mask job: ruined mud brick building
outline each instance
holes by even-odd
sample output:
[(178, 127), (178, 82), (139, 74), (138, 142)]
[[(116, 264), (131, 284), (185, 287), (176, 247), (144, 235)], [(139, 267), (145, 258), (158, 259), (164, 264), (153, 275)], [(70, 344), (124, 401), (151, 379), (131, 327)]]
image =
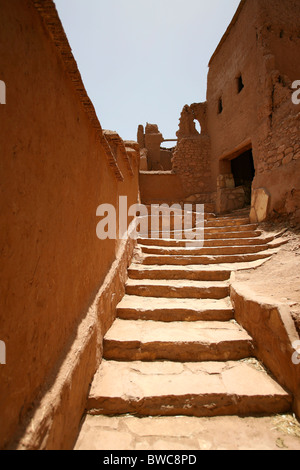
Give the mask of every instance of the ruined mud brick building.
[[(252, 191), (252, 220), (261, 220), (272, 214), (288, 214), (300, 221), (300, 107), (292, 103), (292, 83), (300, 78), (300, 63), (298, 59), (300, 50), (299, 17), (300, 4), (296, 1), (253, 0), (242, 2), (210, 61), (207, 85), (207, 102), (183, 107), (177, 134), (178, 142), (172, 156), (172, 171), (167, 174), (141, 172), (141, 195), (148, 201), (157, 199), (162, 201), (211, 203), (219, 214), (250, 204)], [(149, 135), (147, 127), (145, 136), (140, 126), (138, 138), (141, 147), (144, 139), (149, 165), (148, 170), (169, 170), (163, 161), (159, 162), (159, 145), (164, 140), (158, 130)], [(200, 122), (201, 134), (196, 130), (195, 121)], [(143, 170), (147, 169), (144, 162)]]
[[(299, 47), (299, 0), (251, 0), (243, 1), (211, 60), (208, 78), (207, 102), (183, 107), (177, 144), (173, 150), (161, 150), (163, 138), (155, 124), (139, 130), (138, 143), (122, 140), (116, 132), (103, 130), (85, 90), (74, 58), (52, 0), (0, 0), (0, 78), (7, 87), (6, 105), (1, 105), (0, 147), (1, 151), (1, 291), (0, 340), (6, 344), (7, 364), (0, 367), (0, 448), (42, 449), (71, 448), (74, 444), (86, 405), (89, 388), (103, 355), (103, 339), (116, 317), (116, 307), (124, 295), (127, 272), (135, 247), (135, 240), (99, 240), (96, 236), (96, 209), (101, 204), (113, 204), (119, 216), (119, 195), (128, 196), (128, 206), (138, 202), (200, 202), (221, 213), (243, 206), (247, 202), (252, 184), (253, 218), (261, 217), (274, 211), (299, 218), (300, 164), (299, 119), (300, 108), (291, 103), (291, 82), (300, 78)], [(195, 130), (194, 119), (201, 124), (201, 135)], [(155, 171), (139, 172), (141, 156), (143, 168)]]

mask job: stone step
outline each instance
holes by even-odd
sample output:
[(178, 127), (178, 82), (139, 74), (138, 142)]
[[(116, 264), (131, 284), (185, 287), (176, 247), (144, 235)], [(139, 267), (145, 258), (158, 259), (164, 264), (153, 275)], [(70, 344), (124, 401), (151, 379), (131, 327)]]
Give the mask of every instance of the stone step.
[(213, 227), (218, 227), (235, 226), (248, 225), (252, 225), (254, 224), (250, 224), (250, 220), (249, 215), (248, 217), (232, 218), (223, 218), (209, 219), (205, 219), (205, 225)]
[(142, 262), (146, 265), (179, 265), (183, 266), (188, 265), (205, 265), (225, 263), (246, 263), (250, 262), (269, 258), (273, 254), (266, 252), (262, 252), (255, 254), (226, 255), (204, 256), (206, 255), (201, 256), (169, 255), (145, 255)]
[(132, 264), (128, 270), (128, 274), (131, 279), (165, 279), (184, 280), (182, 279), (201, 281), (222, 281), (229, 280), (231, 272), (228, 270), (218, 268), (204, 267), (200, 265), (196, 266), (175, 266), (171, 265), (161, 266), (157, 266), (137, 264)]
[(234, 322), (223, 322), (205, 321), (189, 322), (183, 325), (181, 321), (169, 323), (154, 321), (117, 319), (104, 338), (103, 351), (103, 359), (118, 361), (153, 361), (164, 360), (180, 362), (217, 361), (237, 360), (251, 356), (253, 352), (253, 346), (252, 339), (245, 330)]
[[(211, 204), (209, 207), (205, 205), (204, 208), (204, 215), (206, 219), (215, 219), (217, 218), (215, 214), (211, 211), (212, 207)], [(190, 210), (190, 206), (185, 208), (181, 205), (181, 209), (176, 209), (174, 213), (180, 215), (184, 214), (184, 210)], [(152, 210), (152, 206), (149, 204), (144, 205), (146, 206), (149, 215), (150, 217), (153, 211), (154, 213), (154, 210)], [(192, 205), (192, 212), (193, 214), (197, 214), (196, 207), (196, 205)], [(249, 217), (249, 211), (248, 214), (242, 214), (242, 216)], [(160, 205), (164, 203), (158, 204), (159, 203), (154, 203), (154, 205)], [(168, 204), (168, 206), (170, 209), (172, 205)], [(238, 213), (236, 217), (240, 217)]]
[[(225, 451), (262, 450), (260, 449), (278, 451), (281, 446), (291, 450), (299, 450), (299, 432), (289, 432), (293, 429), (298, 430), (297, 422), (291, 413), (287, 414), (257, 417), (221, 416), (217, 417), (171, 416), (151, 416), (137, 417), (130, 415), (124, 415), (113, 417), (100, 415), (94, 416), (88, 414), (84, 420), (74, 450), (81, 451), (93, 450), (100, 451), (125, 451), (129, 449), (138, 453), (142, 449), (149, 453), (153, 451), (175, 451), (172, 455), (187, 453), (194, 455), (201, 451), (216, 451), (220, 450)], [(137, 468), (132, 462), (131, 467)], [(191, 457), (191, 464), (195, 459)]]
[(117, 317), (128, 320), (139, 320), (137, 319), (168, 322), (179, 321), (228, 321), (234, 318), (234, 311), (229, 297), (221, 300), (209, 299), (194, 299), (168, 298), (158, 297), (160, 298), (125, 295), (117, 307)]
[(175, 232), (164, 232), (162, 231), (151, 233), (151, 230), (147, 233), (139, 232), (139, 238), (148, 239), (163, 239), (178, 240), (182, 241), (186, 240), (189, 242), (195, 242), (200, 241), (195, 237), (201, 238), (201, 240), (228, 239), (251, 238), (261, 237), (262, 232), (258, 230), (242, 231), (231, 232), (231, 231), (210, 231), (206, 230), (202, 230), (197, 233), (193, 232), (192, 234), (195, 239), (191, 239), (190, 232), (187, 238), (183, 231)]
[(194, 248), (189, 246), (184, 248), (172, 247), (167, 247), (153, 246), (149, 247), (145, 246), (141, 246), (142, 252), (146, 254), (165, 255), (184, 255), (188, 256), (203, 255), (226, 255), (245, 254), (258, 253), (266, 250), (267, 246), (261, 245), (251, 245), (249, 246), (237, 246), (215, 247), (202, 247)]
[[(253, 238), (239, 238), (217, 239), (205, 239), (203, 247), (231, 246), (237, 246), (244, 245), (242, 246), (261, 245), (266, 245), (274, 240), (274, 237), (260, 238), (257, 237)], [(137, 241), (139, 245), (146, 246), (153, 246), (180, 247), (186, 247), (187, 240), (166, 239), (139, 238)], [(199, 243), (196, 239), (195, 241), (190, 241), (189, 244), (191, 247), (194, 243), (196, 247)]]
[(221, 224), (217, 226), (209, 225), (205, 225), (205, 230), (209, 233), (213, 233), (234, 232), (243, 232), (254, 231), (258, 228), (258, 224), (253, 224), (247, 223), (249, 224), (240, 224), (242, 225), (236, 224), (231, 224), (227, 225), (225, 224)]
[(231, 239), (248, 238), (246, 239), (252, 238), (261, 237), (262, 233), (261, 231), (257, 230), (241, 231), (235, 232), (225, 231), (217, 232), (213, 232), (206, 230), (205, 229), (204, 234), (204, 240), (225, 239)]
[(137, 416), (171, 416), (182, 415), (202, 417), (207, 416), (235, 415), (244, 416), (284, 413), (290, 410), (292, 397), (265, 372), (259, 370), (251, 364), (241, 361), (190, 363), (158, 362), (141, 362), (137, 361), (125, 362), (106, 361), (104, 360), (94, 378), (87, 404), (87, 408), (90, 414), (117, 415), (133, 414)]
[(187, 239), (191, 238), (191, 234), (194, 236), (202, 236), (204, 231), (204, 238), (215, 238), (211, 235), (221, 234), (224, 238), (228, 237), (224, 234), (231, 233), (231, 232), (237, 234), (234, 238), (237, 238), (241, 235), (239, 234), (244, 232), (248, 233), (251, 232), (255, 232), (258, 226), (257, 224), (250, 224), (246, 225), (242, 225), (220, 226), (215, 227), (211, 226), (204, 226), (204, 228), (200, 227), (197, 231), (195, 228), (191, 229), (187, 229), (185, 233), (183, 229), (179, 228), (174, 231), (172, 227), (163, 229), (161, 228), (157, 229), (153, 229), (149, 228), (144, 234), (142, 230), (139, 236), (143, 238), (147, 237), (150, 238), (180, 238)]
[[(192, 219), (192, 226), (194, 227), (202, 222), (201, 215), (193, 213), (192, 215), (186, 214), (170, 215), (148, 216), (148, 223), (150, 227), (158, 225), (158, 221), (161, 227), (166, 227), (170, 226), (173, 230), (175, 222), (182, 227), (184, 227), (184, 222), (186, 219), (186, 224), (190, 223), (190, 219)], [(206, 218), (206, 215), (204, 215), (204, 223), (205, 227), (227, 227), (234, 226), (249, 225), (250, 221), (249, 217), (230, 219), (231, 218), (218, 219), (220, 218), (210, 219)]]
[(216, 216), (216, 218), (221, 219), (226, 219), (226, 220), (230, 219), (243, 218), (250, 217), (250, 210), (245, 210), (247, 211), (242, 210), (241, 211), (237, 211), (233, 213), (229, 214), (220, 215)]
[(126, 294), (131, 295), (150, 297), (190, 298), (201, 299), (207, 298), (208, 299), (221, 299), (229, 296), (229, 283), (218, 281), (207, 282), (187, 280), (156, 280), (148, 279), (144, 280), (128, 279), (125, 288)]

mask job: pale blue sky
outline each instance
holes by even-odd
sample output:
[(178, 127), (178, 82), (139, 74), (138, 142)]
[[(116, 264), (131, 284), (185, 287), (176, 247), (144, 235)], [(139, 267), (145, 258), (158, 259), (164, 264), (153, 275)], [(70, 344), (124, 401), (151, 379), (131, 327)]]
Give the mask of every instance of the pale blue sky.
[(165, 138), (175, 138), (181, 111), (184, 105), (206, 100), (207, 66), (210, 58), (231, 20), (239, 4), (239, 0), (79, 0), (55, 0), (57, 8), (84, 82), (87, 92), (95, 107), (98, 117), (103, 128), (117, 131), (124, 140), (136, 139), (138, 124), (157, 123)]

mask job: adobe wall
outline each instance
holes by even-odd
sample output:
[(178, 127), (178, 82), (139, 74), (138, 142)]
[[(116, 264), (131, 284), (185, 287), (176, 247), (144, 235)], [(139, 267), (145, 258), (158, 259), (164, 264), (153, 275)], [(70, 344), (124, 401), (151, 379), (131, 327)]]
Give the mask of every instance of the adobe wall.
[[(195, 103), (190, 106), (185, 105), (180, 116), (179, 129), (177, 133), (178, 142), (173, 154), (172, 163), (172, 171), (177, 174), (180, 181), (185, 190), (186, 199), (195, 196), (195, 201), (201, 203), (215, 203), (215, 197), (212, 190), (211, 155), (211, 142), (207, 127), (207, 103)], [(197, 120), (201, 127), (201, 133), (198, 132), (195, 125)]]
[(171, 171), (169, 172), (140, 172), (139, 178), (140, 184), (140, 190), (141, 202), (144, 204), (178, 202), (183, 201), (187, 196), (185, 189), (182, 184), (180, 177)]
[(138, 125), (137, 140), (139, 146), (141, 154), (141, 171), (170, 171), (172, 168), (172, 162), (171, 162), (173, 153), (171, 149), (167, 149), (161, 146), (164, 141), (163, 135), (160, 132), (156, 124), (151, 124), (147, 123), (145, 130), (143, 125)]
[(179, 141), (173, 156), (173, 169), (178, 175), (187, 195), (211, 192), (211, 188), (212, 184), (211, 179), (210, 148), (210, 140), (209, 136), (200, 135), (196, 137), (182, 137)]
[(271, 194), (269, 209), (269, 214), (288, 214), (298, 223), (300, 219), (300, 105), (292, 104), (292, 82), (300, 78), (300, 64), (297, 59), (300, 49), (299, 26), (300, 6), (299, 2), (290, 1), (284, 2), (272, 2), (265, 0), (261, 5), (265, 26), (261, 34), (261, 40), (265, 45), (266, 50), (269, 54), (265, 60), (269, 74), (269, 79), (267, 84), (269, 92), (269, 107), (268, 118), (260, 127), (260, 131), (257, 135), (255, 140), (259, 162), (257, 170), (257, 175), (254, 182), (254, 188), (266, 187)]
[[(286, 103), (273, 111), (272, 118), (272, 124), (270, 128), (258, 136), (256, 142), (259, 159), (257, 170), (257, 175), (253, 184), (254, 189), (263, 187), (268, 189), (271, 194), (269, 209), (269, 214), (286, 214), (292, 217), (296, 222), (300, 222), (300, 115), (300, 107), (293, 105), (290, 101), (290, 91), (286, 88), (282, 87), (282, 91), (286, 92), (288, 96)], [(278, 97), (277, 91), (273, 96)]]
[[(207, 100), (208, 104), (208, 127), (211, 140), (213, 184), (215, 189), (219, 182), (219, 177), (230, 173), (230, 160), (245, 148), (252, 146), (256, 174), (253, 183), (253, 189), (265, 188), (270, 195), (268, 214), (279, 210), (283, 213), (295, 213), (300, 209), (299, 200), (300, 181), (298, 176), (300, 171), (299, 155), (299, 115), (300, 107), (291, 103), (292, 94), (291, 85), (293, 80), (300, 77), (300, 67), (297, 58), (299, 49), (298, 22), (300, 11), (300, 3), (293, 1), (254, 0), (242, 2), (239, 10), (231, 25), (211, 59), (208, 80)], [(241, 73), (244, 87), (239, 93), (237, 87), (237, 78)], [(221, 97), (223, 110), (219, 111), (219, 101)], [(221, 193), (218, 187), (218, 198)]]
[[(156, 124), (147, 124), (145, 131), (143, 126), (139, 124), (137, 138), (141, 150), (140, 187), (142, 202), (147, 201), (147, 203), (155, 201), (174, 202), (182, 203), (187, 202), (212, 204), (214, 209), (216, 195), (212, 191), (211, 155), (210, 142), (207, 126), (207, 103), (195, 103), (190, 106), (185, 105), (180, 116), (179, 129), (177, 133), (177, 145), (172, 149), (165, 149), (160, 146), (164, 140)], [(201, 127), (201, 134), (196, 130), (195, 121), (198, 121)], [(151, 171), (156, 174), (151, 175)]]
[[(239, 15), (239, 21), (235, 23), (221, 48), (217, 50), (211, 60), (208, 75), (207, 93), (208, 113), (208, 127), (211, 140), (213, 184), (213, 189), (217, 190), (217, 179), (220, 173), (226, 173), (226, 171), (220, 171), (220, 160), (248, 141), (257, 128), (257, 116), (260, 100), (258, 88), (258, 82), (260, 74), (260, 67), (258, 61), (256, 43), (256, 25), (258, 21), (258, 10), (256, 1), (247, 2)], [(236, 80), (241, 72), (245, 88), (238, 94)], [(219, 114), (218, 107), (220, 97), (222, 99), (223, 109)]]
[(275, 61), (275, 69), (288, 76), (291, 81), (300, 80), (300, 64), (298, 59), (300, 42), (299, 31), (299, 16), (300, 6), (298, 0), (287, 0), (283, 2), (271, 0), (263, 0), (259, 5), (265, 29), (264, 39), (270, 51), (274, 55)]
[[(7, 85), (7, 104), (0, 107), (1, 131), (0, 137), (1, 159), (1, 276), (0, 339), (7, 344), (7, 364), (0, 367), (1, 398), (0, 403), (0, 448), (4, 448), (22, 427), (30, 410), (38, 409), (40, 400), (57, 384), (57, 375), (68, 357), (68, 374), (60, 376), (59, 385), (63, 386), (69, 381), (64, 394), (60, 388), (42, 413), (37, 447), (46, 447), (52, 424), (56, 422), (56, 446), (63, 447), (72, 442), (72, 433), (80, 421), (89, 383), (101, 358), (101, 350), (97, 348), (112, 318), (106, 316), (104, 305), (114, 307), (122, 293), (112, 284), (101, 301), (98, 299), (91, 337), (86, 343), (77, 334), (77, 330), (85, 319), (114, 261), (118, 260), (121, 243), (113, 240), (100, 241), (96, 235), (96, 208), (103, 203), (110, 203), (117, 207), (118, 195), (128, 195), (129, 206), (138, 200), (138, 151), (129, 143), (127, 148), (133, 172), (122, 153), (112, 154), (86, 94), (56, 13), (52, 1), (16, 0), (0, 3), (0, 14), (4, 19), (0, 31), (0, 77)], [(133, 247), (129, 245), (127, 255), (122, 262), (126, 268)], [(72, 414), (63, 412), (68, 403), (73, 405)], [(59, 422), (55, 420), (55, 405), (60, 409)], [(97, 320), (99, 315), (103, 326)]]

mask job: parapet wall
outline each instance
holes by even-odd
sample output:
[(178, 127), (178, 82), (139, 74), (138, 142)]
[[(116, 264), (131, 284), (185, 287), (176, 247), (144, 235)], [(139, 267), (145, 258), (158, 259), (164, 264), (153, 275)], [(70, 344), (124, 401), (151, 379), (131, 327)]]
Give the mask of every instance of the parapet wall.
[(231, 297), (235, 310), (235, 316), (238, 323), (242, 325), (253, 338), (255, 342), (255, 355), (270, 371), (276, 378), (280, 384), (292, 393), (294, 397), (293, 408), (294, 413), (300, 418), (300, 377), (299, 372), (292, 361), (292, 356), (295, 351), (293, 347), (293, 342), (300, 340), (291, 316), (289, 307), (283, 304), (275, 303), (270, 298), (259, 296), (245, 284), (238, 282), (233, 282), (231, 289)]
[(139, 178), (140, 184), (140, 189), (141, 201), (143, 204), (160, 203), (164, 203), (179, 202), (184, 200), (186, 196), (186, 192), (182, 184), (180, 177), (171, 171), (169, 172), (140, 172)]

